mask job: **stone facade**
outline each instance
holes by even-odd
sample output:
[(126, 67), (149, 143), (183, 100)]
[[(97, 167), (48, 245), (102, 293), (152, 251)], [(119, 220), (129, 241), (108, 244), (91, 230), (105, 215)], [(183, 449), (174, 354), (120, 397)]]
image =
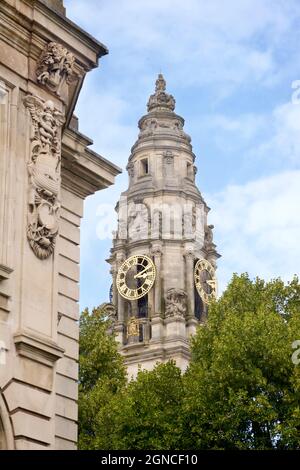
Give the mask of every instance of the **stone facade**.
[(78, 325), (80, 221), (83, 215), (83, 202), (87, 196), (112, 184), (120, 169), (88, 148), (93, 142), (79, 132), (77, 120), (72, 114), (86, 73), (97, 66), (99, 58), (108, 52), (106, 48), (66, 18), (62, 0), (1, 0), (0, 5), (0, 272), (0, 448), (17, 449), (75, 449), (77, 438)]
[[(140, 119), (138, 140), (132, 148), (128, 163), (129, 187), (121, 196), (116, 208), (119, 220), (109, 261), (112, 266), (113, 283), (112, 292), (112, 299), (117, 311), (117, 318), (114, 326), (130, 376), (135, 376), (139, 366), (149, 370), (158, 362), (164, 362), (169, 359), (175, 359), (179, 367), (184, 371), (189, 361), (189, 335), (194, 334), (198, 323), (205, 320), (207, 307), (202, 301), (195, 286), (194, 277), (194, 268), (198, 260), (206, 259), (215, 270), (218, 256), (212, 233), (213, 226), (207, 224), (207, 216), (209, 209), (195, 184), (196, 166), (190, 138), (184, 131), (184, 119), (175, 113), (175, 98), (167, 93), (165, 81), (161, 73), (156, 82), (155, 92), (148, 101), (148, 113)], [(153, 288), (141, 299), (126, 300), (118, 288), (116, 278), (124, 260), (134, 255), (146, 255), (152, 259), (156, 272), (156, 279)], [(143, 278), (142, 274), (132, 278), (137, 280)]]

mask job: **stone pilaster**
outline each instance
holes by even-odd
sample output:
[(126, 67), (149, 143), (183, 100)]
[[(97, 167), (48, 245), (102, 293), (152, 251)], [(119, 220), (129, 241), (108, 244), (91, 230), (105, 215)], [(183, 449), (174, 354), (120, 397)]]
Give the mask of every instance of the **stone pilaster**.
[(154, 288), (154, 313), (152, 317), (161, 316), (162, 310), (162, 243), (153, 243), (151, 253), (154, 258), (154, 262), (156, 269), (156, 278)]
[(188, 310), (187, 317), (192, 319), (194, 316), (195, 309), (194, 286), (194, 252), (193, 247), (187, 246), (185, 250), (185, 254), (184, 255), (185, 259), (186, 279), (186, 285), (188, 306)]

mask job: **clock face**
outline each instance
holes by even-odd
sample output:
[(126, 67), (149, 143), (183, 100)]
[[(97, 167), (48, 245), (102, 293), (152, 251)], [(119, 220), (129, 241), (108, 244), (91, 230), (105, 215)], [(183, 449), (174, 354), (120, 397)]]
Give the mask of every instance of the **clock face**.
[(197, 262), (195, 267), (194, 274), (195, 284), (200, 297), (205, 304), (209, 304), (210, 301), (217, 296), (217, 281), (215, 275), (215, 271), (213, 267), (209, 261), (202, 259)]
[(135, 255), (128, 258), (119, 268), (116, 281), (119, 294), (124, 298), (128, 300), (136, 300), (146, 295), (152, 287), (154, 283), (156, 275), (156, 270), (153, 262), (147, 255)]

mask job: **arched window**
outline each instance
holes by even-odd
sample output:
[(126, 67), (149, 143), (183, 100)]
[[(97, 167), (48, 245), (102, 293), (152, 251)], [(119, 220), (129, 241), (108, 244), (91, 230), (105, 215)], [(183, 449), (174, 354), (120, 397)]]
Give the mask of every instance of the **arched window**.
[[(205, 319), (206, 315), (206, 308), (201, 298), (195, 285), (194, 286), (194, 290), (195, 308), (195, 317), (200, 321)], [(196, 259), (194, 263), (194, 269), (198, 261), (198, 259)]]

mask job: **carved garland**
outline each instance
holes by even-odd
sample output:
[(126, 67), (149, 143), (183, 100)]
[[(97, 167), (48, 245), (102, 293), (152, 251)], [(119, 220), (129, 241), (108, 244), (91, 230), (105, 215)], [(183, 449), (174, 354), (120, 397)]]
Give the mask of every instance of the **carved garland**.
[(64, 115), (55, 109), (52, 101), (44, 102), (37, 98), (32, 96), (27, 96), (24, 101), (25, 106), (29, 109), (32, 122), (31, 151), (28, 166), (29, 183), (28, 214), (27, 235), (30, 245), (36, 256), (40, 259), (46, 259), (53, 253), (58, 231), (59, 213), (60, 203), (58, 198), (61, 178), (60, 172), (61, 158), (61, 127), (64, 122)]
[(74, 69), (75, 59), (74, 55), (60, 44), (51, 41), (45, 48), (39, 60), (36, 71), (37, 79), (40, 84), (44, 85), (51, 91), (59, 95), (65, 80), (69, 85), (77, 76)]

